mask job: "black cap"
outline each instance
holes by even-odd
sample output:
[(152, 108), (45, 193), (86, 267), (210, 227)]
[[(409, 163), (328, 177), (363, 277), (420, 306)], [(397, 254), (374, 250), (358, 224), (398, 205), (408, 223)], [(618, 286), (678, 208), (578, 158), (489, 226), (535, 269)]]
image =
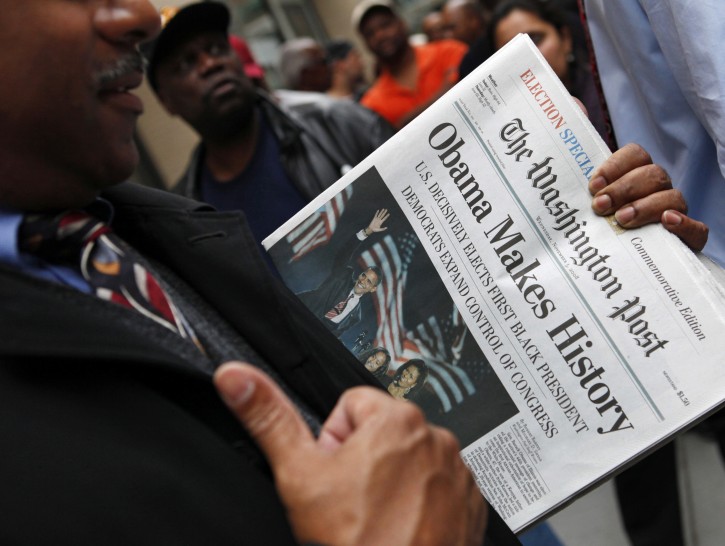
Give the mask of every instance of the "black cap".
[(143, 46), (144, 53), (148, 61), (147, 74), (149, 82), (155, 91), (158, 88), (155, 73), (158, 66), (176, 47), (201, 33), (208, 31), (219, 31), (227, 33), (230, 21), (230, 13), (227, 7), (222, 3), (210, 1), (206, 1), (187, 5), (173, 14), (162, 12), (162, 19), (165, 14), (169, 18), (162, 22), (163, 28), (159, 35), (152, 41)]

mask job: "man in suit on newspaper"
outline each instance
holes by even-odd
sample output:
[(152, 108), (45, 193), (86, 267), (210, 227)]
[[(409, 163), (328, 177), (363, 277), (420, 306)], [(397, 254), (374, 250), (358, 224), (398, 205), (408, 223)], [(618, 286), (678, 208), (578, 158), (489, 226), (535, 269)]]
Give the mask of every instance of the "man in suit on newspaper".
[(382, 281), (382, 272), (376, 267), (370, 267), (356, 275), (355, 269), (350, 263), (356, 254), (361, 242), (374, 233), (385, 231), (384, 223), (389, 217), (388, 209), (381, 209), (376, 212), (368, 226), (354, 234), (354, 238), (341, 245), (329, 275), (317, 288), (298, 294), (303, 303), (317, 316), (330, 331), (338, 337), (351, 327), (359, 323), (362, 319), (361, 300), (366, 294), (374, 292)]

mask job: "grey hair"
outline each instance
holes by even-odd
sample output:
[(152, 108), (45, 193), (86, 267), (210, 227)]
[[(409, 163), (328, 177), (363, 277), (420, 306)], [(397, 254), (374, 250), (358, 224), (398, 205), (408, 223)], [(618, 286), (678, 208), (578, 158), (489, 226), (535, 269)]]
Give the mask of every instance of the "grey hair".
[(279, 68), (286, 86), (290, 89), (297, 89), (300, 84), (300, 77), (303, 70), (311, 64), (310, 59), (306, 51), (311, 48), (320, 47), (317, 41), (309, 37), (301, 37), (284, 42), (281, 46)]
[(94, 83), (97, 87), (102, 87), (110, 82), (123, 77), (131, 73), (138, 72), (143, 73), (147, 65), (147, 61), (139, 51), (130, 52), (107, 64), (98, 64), (94, 66), (92, 76)]

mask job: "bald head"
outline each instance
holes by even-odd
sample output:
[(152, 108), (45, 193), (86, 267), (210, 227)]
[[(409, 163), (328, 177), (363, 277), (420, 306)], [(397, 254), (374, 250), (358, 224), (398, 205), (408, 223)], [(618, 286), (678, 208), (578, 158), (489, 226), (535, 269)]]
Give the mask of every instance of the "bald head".
[(429, 43), (445, 38), (445, 19), (441, 12), (435, 11), (426, 15), (421, 22), (421, 29), (428, 39)]
[(480, 37), (484, 34), (490, 15), (487, 9), (477, 0), (448, 0), (444, 6), (442, 12), (446, 28), (446, 37), (458, 40), (463, 42), (470, 46)]
[(330, 70), (326, 62), (324, 49), (314, 39), (306, 37), (286, 41), (282, 46), (280, 52), (280, 71), (288, 87), (294, 90), (324, 92), (330, 87), (331, 81)]

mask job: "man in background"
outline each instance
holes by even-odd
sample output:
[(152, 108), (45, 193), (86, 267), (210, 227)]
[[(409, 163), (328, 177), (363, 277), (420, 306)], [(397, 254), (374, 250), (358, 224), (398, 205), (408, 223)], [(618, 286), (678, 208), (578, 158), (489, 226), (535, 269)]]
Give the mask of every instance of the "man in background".
[(667, 169), (675, 186), (687, 199), (691, 216), (709, 224), (711, 232), (704, 253), (725, 268), (725, 125), (725, 65), (715, 50), (725, 38), (725, 29), (720, 12), (722, 4), (713, 0), (689, 4), (668, 0), (653, 2), (642, 0), (586, 0), (584, 4), (602, 85), (615, 134), (619, 142), (639, 142), (650, 152), (653, 158)]
[[(599, 73), (615, 136), (619, 142), (642, 142), (656, 161), (664, 166), (672, 178), (672, 183), (686, 198), (691, 216), (710, 225), (710, 234), (703, 252), (721, 266), (725, 266), (725, 108), (725, 64), (718, 49), (725, 38), (721, 2), (711, 0), (689, 3), (666, 0), (654, 2), (643, 0), (585, 0), (583, 4)], [(615, 484), (624, 525), (633, 546), (686, 545), (679, 494), (677, 453), (673, 441), (618, 476)], [(725, 414), (721, 411), (703, 422), (699, 429), (708, 431), (719, 444), (721, 455), (725, 457)]]
[(477, 0), (448, 0), (444, 5), (441, 12), (444, 18), (445, 30), (445, 37), (463, 42), (470, 47), (480, 38), (485, 35), (487, 26), (490, 16), (490, 12)]
[(443, 14), (439, 11), (432, 11), (423, 18), (421, 22), (421, 31), (426, 37), (428, 42), (434, 42), (445, 38), (446, 30), (446, 23)]
[(373, 54), (380, 70), (380, 74), (361, 100), (361, 104), (377, 112), (398, 129), (407, 124), (455, 84), (458, 78), (458, 66), (467, 49), (464, 44), (451, 40), (442, 40), (415, 47), (409, 43), (407, 26), (388, 0), (375, 1), (364, 0), (355, 6), (352, 15), (352, 25), (362, 36), (367, 47)]
[(324, 93), (329, 89), (331, 82), (331, 73), (325, 56), (325, 52), (318, 42), (309, 37), (301, 37), (285, 41), (280, 48), (280, 54), (279, 67), (287, 88), (298, 91), (308, 91), (320, 93)]
[(254, 87), (244, 73), (238, 58), (228, 46), (229, 11), (222, 3), (204, 2), (184, 7), (167, 23), (151, 49), (148, 70), (149, 80), (159, 99), (169, 113), (181, 117), (198, 133), (202, 141), (193, 154), (188, 168), (176, 187), (177, 192), (209, 203), (221, 210), (243, 210), (258, 244), (311, 200), (384, 142), (392, 133), (390, 126), (372, 112), (350, 101), (333, 100), (320, 93), (321, 100), (296, 105), (293, 112), (280, 106), (262, 91)]
[(328, 96), (335, 98), (341, 98), (359, 101), (368, 86), (365, 77), (365, 72), (362, 58), (359, 52), (349, 40), (337, 39), (327, 43), (325, 47), (327, 61), (331, 71), (332, 82), (330, 87), (327, 91)]

